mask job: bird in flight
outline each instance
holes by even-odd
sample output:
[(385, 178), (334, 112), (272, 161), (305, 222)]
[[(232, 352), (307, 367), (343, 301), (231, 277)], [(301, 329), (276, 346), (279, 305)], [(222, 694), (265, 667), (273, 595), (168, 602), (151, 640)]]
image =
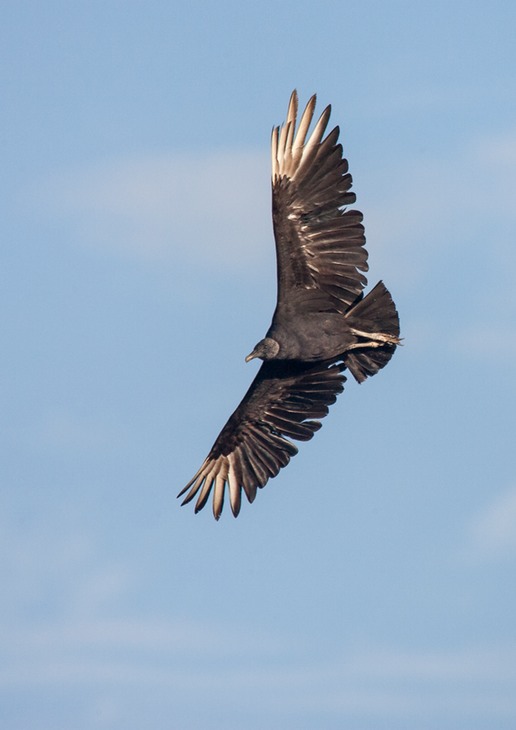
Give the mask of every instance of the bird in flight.
[(234, 517), (239, 514), (243, 491), (249, 502), (253, 502), (257, 493), (298, 451), (290, 439), (308, 441), (321, 426), (320, 422), (343, 389), (346, 368), (360, 384), (386, 365), (400, 341), (399, 317), (391, 295), (381, 281), (365, 296), (367, 256), (361, 212), (347, 208), (357, 197), (351, 191), (352, 181), (339, 139), (339, 126), (325, 135), (331, 111), (328, 105), (309, 134), (317, 98), (312, 95), (297, 124), (298, 98), (295, 90), (291, 95), (285, 124), (272, 131), (272, 206), (277, 265), (277, 303), (269, 329), (245, 360), (259, 358), (264, 361), (245, 396), (220, 433), (203, 464), (178, 496), (186, 495), (182, 505), (196, 498), (195, 513), (204, 508), (212, 492), (214, 518), (219, 519), (227, 492)]

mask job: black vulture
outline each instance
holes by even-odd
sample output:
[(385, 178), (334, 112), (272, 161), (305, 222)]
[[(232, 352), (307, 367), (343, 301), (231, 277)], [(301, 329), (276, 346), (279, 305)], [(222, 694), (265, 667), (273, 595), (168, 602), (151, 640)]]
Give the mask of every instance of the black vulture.
[(347, 160), (343, 157), (337, 126), (324, 137), (332, 107), (326, 107), (309, 136), (316, 100), (315, 94), (309, 101), (296, 128), (298, 99), (296, 90), (291, 95), (285, 124), (272, 131), (272, 205), (277, 264), (277, 303), (269, 330), (245, 360), (261, 358), (263, 362), (247, 393), (220, 433), (203, 464), (178, 496), (186, 494), (183, 505), (198, 495), (194, 512), (202, 509), (213, 491), (213, 512), (216, 519), (221, 516), (226, 488), (234, 517), (240, 512), (242, 489), (250, 503), (258, 492), (298, 451), (290, 439), (308, 441), (321, 426), (319, 419), (326, 416), (346, 380), (343, 371), (347, 368), (359, 383), (385, 366), (399, 343), (399, 317), (391, 296), (381, 280), (365, 297), (363, 291), (368, 281), (362, 272), (368, 271), (362, 213), (345, 207), (356, 202)]

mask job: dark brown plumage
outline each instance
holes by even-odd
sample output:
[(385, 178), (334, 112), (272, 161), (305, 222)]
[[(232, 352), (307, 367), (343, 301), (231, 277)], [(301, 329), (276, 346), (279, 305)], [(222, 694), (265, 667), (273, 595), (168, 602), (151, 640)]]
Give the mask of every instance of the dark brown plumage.
[(342, 390), (346, 379), (342, 373), (347, 367), (359, 383), (385, 366), (399, 344), (399, 319), (393, 300), (381, 281), (364, 298), (363, 291), (366, 284), (367, 256), (361, 212), (344, 208), (356, 201), (351, 189), (352, 179), (338, 139), (338, 126), (324, 137), (330, 114), (329, 105), (323, 112), (309, 137), (308, 132), (314, 112), (316, 97), (310, 99), (296, 127), (298, 101), (295, 90), (291, 97), (285, 124), (272, 130), (272, 181), (273, 219), (277, 258), (277, 303), (270, 328), (246, 360), (259, 356), (264, 361), (244, 398), (219, 435), (200, 469), (178, 496), (186, 494), (183, 505), (197, 496), (195, 511), (202, 509), (213, 491), (213, 510), (216, 520), (221, 516), (226, 488), (234, 516), (240, 511), (242, 489), (250, 503), (259, 489), (297, 454), (297, 447), (288, 439), (309, 440), (321, 426), (319, 421)]

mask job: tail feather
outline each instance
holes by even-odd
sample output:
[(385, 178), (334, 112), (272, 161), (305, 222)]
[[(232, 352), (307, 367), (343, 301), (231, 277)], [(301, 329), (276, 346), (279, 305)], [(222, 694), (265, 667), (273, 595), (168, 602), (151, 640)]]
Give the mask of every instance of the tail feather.
[[(349, 324), (365, 332), (378, 332), (395, 337), (399, 337), (400, 332), (398, 312), (390, 294), (381, 280), (365, 297), (361, 299), (351, 308), (346, 316), (349, 320)], [(396, 344), (385, 343), (377, 347), (366, 346), (362, 349), (357, 348), (344, 353), (343, 361), (358, 382), (363, 382), (366, 378), (375, 374), (387, 364), (396, 350)]]

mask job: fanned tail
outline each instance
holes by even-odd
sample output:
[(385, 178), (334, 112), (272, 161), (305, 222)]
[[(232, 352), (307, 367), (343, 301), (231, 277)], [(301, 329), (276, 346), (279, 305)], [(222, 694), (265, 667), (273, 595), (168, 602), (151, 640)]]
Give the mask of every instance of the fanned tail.
[(387, 364), (395, 352), (400, 332), (399, 317), (392, 297), (381, 280), (366, 296), (362, 298), (351, 308), (346, 316), (350, 325), (363, 332), (378, 333), (392, 338), (395, 342), (378, 342), (374, 348), (365, 341), (363, 350), (359, 346), (343, 354), (343, 362), (359, 383), (375, 374)]

